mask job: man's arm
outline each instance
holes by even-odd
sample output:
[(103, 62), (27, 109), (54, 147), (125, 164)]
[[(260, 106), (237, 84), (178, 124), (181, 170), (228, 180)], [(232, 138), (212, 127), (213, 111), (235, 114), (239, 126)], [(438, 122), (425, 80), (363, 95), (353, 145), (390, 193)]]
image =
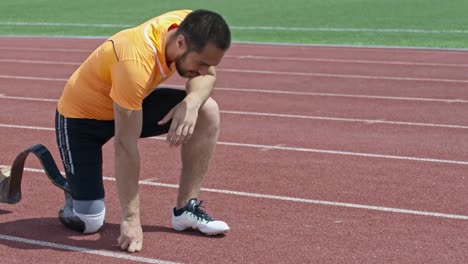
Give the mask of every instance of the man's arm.
[(207, 74), (196, 77), (188, 80), (186, 84), (187, 97), (183, 100), (188, 102), (189, 105), (193, 105), (199, 108), (203, 105), (205, 101), (209, 98), (215, 85), (216, 79), (216, 72), (215, 67), (212, 66), (208, 68)]
[(215, 67), (211, 66), (208, 70), (206, 75), (202, 75), (188, 80), (186, 86), (187, 95), (184, 100), (171, 110), (158, 124), (161, 125), (168, 122), (172, 117), (172, 123), (167, 135), (167, 140), (171, 146), (178, 146), (183, 143), (188, 141), (193, 133), (196, 123), (198, 115), (198, 111), (210, 96), (214, 88), (216, 80), (216, 74)]
[(141, 133), (142, 123), (142, 110), (133, 111), (126, 109), (114, 103), (115, 135), (114, 141), (115, 155), (115, 175), (120, 204), (122, 211), (121, 233), (118, 239), (118, 243), (121, 248), (130, 252), (140, 251), (142, 248), (143, 236), (140, 219), (138, 185), (140, 166), (140, 162), (137, 142)]

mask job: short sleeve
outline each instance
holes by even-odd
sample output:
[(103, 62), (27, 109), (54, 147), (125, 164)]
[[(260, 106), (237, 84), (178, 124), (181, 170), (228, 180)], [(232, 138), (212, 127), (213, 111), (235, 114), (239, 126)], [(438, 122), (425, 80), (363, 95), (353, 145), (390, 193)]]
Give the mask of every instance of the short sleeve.
[(151, 73), (145, 68), (143, 64), (137, 61), (129, 60), (116, 63), (112, 68), (112, 85), (109, 96), (112, 98), (115, 103), (124, 108), (131, 110), (141, 110), (143, 100), (150, 91), (150, 85)]

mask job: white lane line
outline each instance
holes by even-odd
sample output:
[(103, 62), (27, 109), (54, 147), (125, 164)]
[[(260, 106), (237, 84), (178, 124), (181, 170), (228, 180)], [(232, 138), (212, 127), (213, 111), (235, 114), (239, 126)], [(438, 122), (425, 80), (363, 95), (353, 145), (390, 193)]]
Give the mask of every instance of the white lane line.
[(65, 82), (69, 80), (65, 78), (50, 78), (44, 77), (26, 76), (7, 75), (0, 75), (0, 79), (10, 79), (23, 80), (27, 80), (44, 81), (63, 82)]
[[(294, 61), (317, 62), (322, 62), (360, 64), (372, 64), (393, 65), (416, 66), (448, 67), (468, 67), (468, 64), (441, 63), (421, 62), (397, 61), (364, 60), (339, 59), (323, 58), (317, 58), (313, 57), (307, 58), (292, 57), (276, 56), (268, 56), (246, 55), (225, 55), (225, 58), (245, 60), (287, 60)], [(74, 49), (52, 48), (32, 48), (14, 47), (2, 46), (0, 50), (27, 51), (52, 52), (80, 53), (91, 53), (93, 49)], [(9, 62), (14, 63), (22, 60), (8, 59), (2, 59), (0, 62)]]
[[(335, 48), (346, 49), (361, 50), (365, 49), (374, 50), (398, 50), (398, 52), (413, 54), (417, 53), (420, 54), (432, 54), (436, 52), (453, 54), (457, 53), (461, 55), (466, 55), (467, 48), (455, 48), (441, 47), (419, 46), (378, 45), (345, 43), (340, 44), (324, 43), (310, 43), (276, 42), (271, 42), (263, 41), (265, 42), (245, 41), (235, 41), (232, 43), (244, 45), (257, 46), (288, 47), (311, 48)], [(68, 36), (62, 35), (60, 36), (56, 35), (54, 36), (42, 36), (43, 38), (82, 39), (100, 39), (98, 38), (105, 39), (110, 36), (104, 36), (100, 37), (94, 36)], [(30, 38), (40, 38), (41, 36), (33, 35), (2, 35), (5, 37)]]
[(410, 29), (380, 28), (340, 28), (318, 27), (290, 27), (268, 26), (234, 26), (233, 29), (240, 30), (255, 30), (278, 31), (305, 31), (318, 32), (316, 31), (325, 32), (363, 32), (386, 33), (407, 33), (430, 34), (468, 34), (468, 30), (460, 29), (443, 29), (439, 30), (417, 29)]
[[(353, 156), (369, 158), (392, 159), (397, 160), (412, 161), (423, 162), (436, 163), (447, 164), (464, 165), (468, 165), (468, 161), (439, 159), (431, 158), (417, 157), (403, 156), (380, 154), (369, 153), (355, 152), (345, 151), (329, 150), (310, 148), (290, 147), (270, 145), (250, 144), (246, 143), (232, 142), (226, 142), (220, 141), (216, 144), (221, 145), (239, 147), (253, 148), (258, 149), (264, 149), (284, 151), (290, 151), (336, 155)], [(0, 124), (0, 127), (6, 128), (21, 129), (41, 130), (54, 131), (54, 128), (41, 127), (31, 126), (15, 125), (11, 124)], [(159, 140), (167, 140), (163, 137), (150, 137), (150, 139)]]
[[(468, 215), (462, 215), (448, 214), (444, 213), (404, 209), (367, 205), (359, 204), (328, 201), (308, 199), (292, 197), (283, 196), (252, 193), (228, 190), (217, 189), (211, 188), (203, 188), (200, 190), (207, 192), (219, 193), (223, 194), (241, 196), (285, 201), (316, 204), (328, 206), (343, 207), (378, 211), (382, 211), (394, 213), (412, 214), (415, 215), (436, 217), (456, 219), (468, 220)], [(144, 182), (140, 181), (140, 185), (147, 185), (163, 187), (173, 188), (177, 188), (180, 186), (173, 184), (167, 184), (155, 182)], [(105, 180), (115, 181), (115, 178), (109, 177), (105, 177)]]
[(405, 122), (393, 121), (364, 119), (344, 118), (327, 117), (315, 116), (297, 115), (281, 114), (268, 113), (254, 112), (232, 111), (223, 110), (222, 113), (227, 114), (246, 115), (261, 116), (278, 117), (289, 118), (306, 119), (317, 120), (332, 121), (355, 122), (360, 122), (370, 124), (381, 124), (400, 125), (415, 126), (432, 127), (449, 128), (464, 129), (468, 129), (468, 126), (459, 125), (439, 124), (425, 123)]
[[(363, 32), (386, 33), (406, 33), (429, 34), (468, 34), (468, 30), (462, 29), (441, 29), (437, 30), (431, 29), (413, 29), (391, 28), (345, 28), (323, 27), (295, 27), (273, 26), (239, 26), (233, 25), (229, 27), (234, 30), (281, 31), (318, 32), (316, 31), (325, 32)], [(77, 23), (55, 22), (37, 22), (15, 21), (0, 21), (0, 25), (7, 26), (42, 26), (65, 27), (86, 27), (109, 28), (127, 28), (137, 26), (130, 24), (119, 24), (97, 23)]]
[(75, 23), (53, 22), (25, 22), (17, 21), (19, 22), (11, 21), (0, 21), (0, 25), (9, 26), (43, 26), (64, 27), (87, 27), (108, 28), (126, 28), (135, 26), (136, 25), (124, 24), (115, 24), (93, 23)]
[[(450, 103), (468, 103), (468, 100), (458, 98), (454, 99), (425, 98), (409, 97), (383, 96), (364, 95), (346, 94), (319, 93), (292, 91), (277, 90), (255, 89), (234, 88), (224, 87), (216, 87), (216, 90), (225, 91), (260, 93), (285, 94), (292, 95), (314, 96), (327, 97), (359, 98), (366, 99), (396, 100), (411, 101), (437, 102)], [(0, 79), (30, 80), (41, 81), (64, 82), (69, 80), (65, 78), (52, 78), (42, 77), (28, 76), (6, 75), (0, 75)], [(163, 87), (184, 89), (184, 85), (169, 84), (160, 85)]]
[(50, 52), (56, 52), (75, 53), (90, 53), (94, 50), (90, 49), (77, 49), (69, 48), (71, 49), (65, 48), (44, 48), (24, 47), (16, 47), (4, 46), (0, 46), (0, 50), (4, 50), (23, 51), (31, 51)]
[[(452, 79), (428, 78), (401, 77), (383, 76), (358, 75), (350, 74), (328, 74), (324, 73), (304, 72), (296, 72), (290, 71), (286, 72), (282, 71), (255, 70), (251, 69), (240, 69), (222, 68), (218, 68), (217, 71), (224, 72), (230, 72), (246, 74), (254, 74), (277, 75), (305, 76), (316, 77), (345, 78), (358, 79), (388, 80), (405, 81), (413, 81), (434, 82), (457, 83), (468, 83), (468, 80)], [(79, 63), (73, 62), (56, 62), (52, 61), (30, 60), (12, 60), (16, 63), (40, 64), (44, 64), (67, 65), (71, 65), (75, 66), (80, 64)], [(9, 62), (13, 62), (10, 59)]]
[(362, 64), (374, 64), (393, 65), (416, 66), (423, 66), (446, 67), (468, 67), (468, 64), (431, 63), (425, 62), (416, 62), (394, 61), (390, 61), (368, 60), (360, 60), (340, 59), (318, 58), (309, 58), (287, 57), (266, 56), (246, 55), (236, 55), (238, 56), (230, 55), (225, 55), (226, 58), (230, 58), (244, 60), (256, 59), (257, 60), (284, 60), (312, 62), (324, 62), (339, 63)]
[(37, 130), (54, 131), (55, 131), (55, 128), (46, 127), (32, 126), (17, 125), (7, 124), (0, 124), (0, 127), (7, 128), (22, 129)]
[[(264, 93), (266, 93), (296, 95), (310, 96), (331, 97), (356, 98), (367, 99), (395, 100), (412, 101), (434, 102), (453, 103), (468, 103), (468, 100), (460, 99), (427, 98), (409, 97), (383, 96), (364, 95), (346, 94), (320, 93), (305, 92), (293, 91), (273, 90), (257, 89), (229, 88), (223, 87), (215, 87), (216, 90), (232, 91), (239, 92)], [(185, 86), (179, 85), (164, 85), (166, 86), (176, 88), (182, 88)]]
[[(414, 46), (402, 46), (380, 45), (371, 45), (349, 44), (322, 44), (304, 43), (270, 42), (240, 41), (233, 40), (234, 45), (235, 44), (255, 46), (267, 46), (282, 47), (280, 46), (291, 47), (321, 48), (325, 47), (351, 49), (360, 49), (387, 50), (392, 49), (400, 52), (413, 53), (429, 53), (440, 52), (444, 53), (449, 52), (452, 54), (458, 53), (464, 55), (466, 55), (467, 48), (453, 48)], [(105, 36), (93, 35), (42, 35), (12, 34), (5, 34), (0, 36), (0, 38), (45, 39), (66, 39), (89, 40), (89, 39), (96, 40), (103, 40), (108, 39), (110, 35)]]
[(35, 64), (62, 65), (69, 65), (78, 66), (82, 63), (75, 62), (71, 62), (53, 61), (35, 60), (30, 60), (12, 59), (0, 59), (0, 64), (1, 62), (8, 63), (14, 63), (31, 64)]
[[(384, 80), (403, 81), (411, 81), (434, 82), (463, 83), (468, 83), (468, 80), (447, 79), (429, 78), (398, 77), (386, 76), (357, 75), (355, 74), (331, 74), (327, 73), (305, 72), (300, 72), (268, 71), (260, 70), (238, 69), (219, 68), (215, 71), (224, 72), (229, 72), (251, 74), (283, 75), (299, 76), (322, 77), (336, 78), (359, 79)], [(75, 62), (62, 62), (44, 61), (36, 60), (34, 61), (30, 60), (26, 63), (48, 64), (67, 65), (79, 65), (77, 64), (72, 64)], [(17, 63), (23, 63), (20, 59)], [(12, 76), (10, 75), (1, 75), (4, 76)]]
[[(268, 151), (273, 149), (269, 148), (262, 148), (264, 149), (259, 149), (259, 151), (267, 152)], [(273, 146), (277, 147), (284, 147), (287, 145), (285, 144), (278, 144)]]
[[(219, 145), (233, 146), (240, 147), (245, 147), (261, 149), (267, 148), (271, 150), (293, 151), (302, 152), (316, 153), (325, 154), (342, 155), (349, 156), (354, 156), (370, 158), (375, 158), (390, 159), (410, 161), (426, 162), (437, 163), (454, 164), (459, 165), (468, 165), (468, 161), (451, 160), (447, 160), (430, 158), (426, 158), (405, 156), (388, 155), (382, 154), (365, 153), (344, 151), (328, 150), (309, 148), (287, 147), (267, 145), (251, 144), (244, 143), (226, 142), (218, 142)], [(159, 139), (158, 137), (153, 139)]]
[(0, 234), (0, 240), (4, 240), (26, 244), (34, 245), (48, 248), (52, 248), (89, 254), (107, 257), (126, 260), (135, 262), (157, 264), (174, 264), (177, 262), (172, 262), (156, 259), (144, 257), (132, 256), (131, 254), (119, 253), (103, 250), (98, 250), (87, 248), (72, 246), (64, 244), (56, 243), (45, 241), (29, 239), (14, 236), (4, 235)]
[(225, 72), (229, 72), (251, 74), (279, 75), (303, 76), (318, 77), (338, 78), (357, 79), (389, 80), (402, 81), (409, 81), (432, 82), (457, 83), (468, 83), (468, 80), (454, 79), (423, 78), (403, 77), (379, 76), (358, 75), (346, 74), (329, 74), (319, 73), (297, 72), (292, 72), (272, 71), (260, 70), (238, 69), (231, 69), (221, 68), (216, 71)]
[(58, 99), (41, 98), (27, 97), (12, 96), (8, 96), (4, 94), (0, 94), (0, 99), (9, 99), (16, 100), (31, 101), (48, 102), (58, 102)]
[[(267, 199), (274, 200), (293, 202), (313, 204), (328, 206), (341, 207), (385, 212), (407, 214), (422, 216), (445, 218), (453, 219), (468, 220), (468, 215), (460, 215), (426, 211), (415, 210), (369, 205), (329, 201), (308, 199), (293, 197), (273, 195), (254, 193), (220, 189), (208, 188), (202, 188), (201, 190), (205, 192), (219, 193), (229, 195), (242, 196), (246, 197)], [(178, 189), (178, 184), (171, 184), (155, 182), (150, 182), (143, 180), (139, 181), (139, 185), (145, 185)], [(25, 168), (26, 171), (38, 173), (46, 173), (41, 169)], [(115, 178), (104, 176), (102, 179), (115, 182)], [(0, 167), (4, 167), (6, 165), (0, 165)]]
[[(272, 113), (252, 112), (240, 111), (224, 110), (219, 111), (224, 114), (244, 115), (259, 116), (263, 116), (285, 118), (304, 119), (317, 120), (332, 121), (353, 122), (357, 122), (369, 124), (377, 124), (400, 125), (414, 126), (431, 127), (449, 128), (460, 129), (468, 129), (468, 126), (458, 125), (443, 124), (423, 123), (412, 122), (390, 121), (379, 119), (367, 119), (345, 118), (328, 117), (318, 116), (297, 115), (287, 114), (278, 114)], [(57, 102), (57, 99), (39, 98), (26, 97), (8, 96), (0, 93), (0, 99), (4, 99), (21, 100), (28, 101), (51, 102)]]

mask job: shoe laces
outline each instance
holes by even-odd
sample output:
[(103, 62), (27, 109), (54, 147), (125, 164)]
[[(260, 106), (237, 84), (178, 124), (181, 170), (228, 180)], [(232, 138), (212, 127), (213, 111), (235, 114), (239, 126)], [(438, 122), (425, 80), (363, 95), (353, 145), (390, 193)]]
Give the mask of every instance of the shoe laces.
[(207, 222), (212, 221), (214, 221), (213, 217), (212, 219), (203, 209), (200, 208), (206, 208), (201, 206), (203, 202), (204, 201), (200, 201), (200, 202), (193, 205), (193, 209), (192, 213), (197, 217), (197, 220), (201, 219), (207, 221)]

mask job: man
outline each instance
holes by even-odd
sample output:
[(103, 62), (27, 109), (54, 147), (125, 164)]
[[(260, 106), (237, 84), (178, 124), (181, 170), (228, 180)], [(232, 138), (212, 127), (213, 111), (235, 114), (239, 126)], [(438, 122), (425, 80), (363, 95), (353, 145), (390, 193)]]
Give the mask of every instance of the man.
[[(208, 235), (228, 232), (229, 228), (225, 222), (216, 221), (200, 208), (201, 202), (197, 203), (202, 181), (207, 172), (217, 140), (219, 131), (219, 108), (210, 95), (215, 85), (216, 75), (214, 66), (218, 65), (229, 47), (231, 40), (229, 27), (219, 14), (205, 10), (180, 10), (167, 13), (152, 19), (137, 27), (121, 31), (110, 38), (94, 51), (69, 79), (59, 100), (56, 117), (56, 133), (57, 141), (71, 190), (71, 197), (67, 194), (65, 205), (59, 212), (59, 218), (66, 227), (86, 233), (97, 232), (104, 223), (105, 209), (102, 175), (102, 146), (114, 136), (116, 184), (122, 211), (122, 218), (118, 243), (122, 250), (133, 252), (142, 250), (143, 236), (140, 220), (138, 185), (140, 162), (137, 142), (139, 138), (167, 134), (167, 141), (170, 147), (181, 146), (182, 169), (176, 206), (172, 213), (172, 225), (175, 230), (194, 228)], [(155, 88), (175, 72), (187, 79), (186, 90)]]

